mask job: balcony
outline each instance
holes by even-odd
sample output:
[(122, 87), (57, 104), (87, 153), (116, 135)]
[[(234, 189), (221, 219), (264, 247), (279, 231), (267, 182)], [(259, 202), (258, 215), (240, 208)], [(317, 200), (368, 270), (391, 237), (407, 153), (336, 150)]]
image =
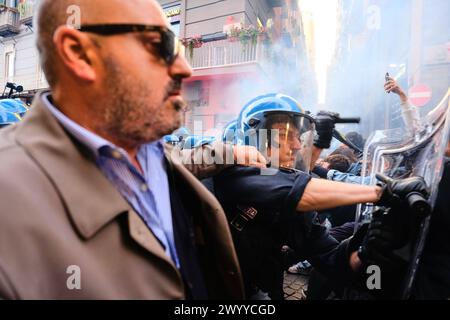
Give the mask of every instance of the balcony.
[(5, 5), (0, 5), (0, 37), (9, 37), (18, 34), (20, 31), (19, 13), (17, 9), (4, 6)]
[(20, 23), (28, 26), (32, 26), (33, 22), (33, 18), (35, 7), (35, 0), (25, 0), (18, 5), (18, 10), (20, 14)]
[(199, 48), (194, 48), (191, 53), (187, 48), (186, 53), (186, 57), (195, 72), (203, 69), (236, 67), (252, 64), (257, 64), (262, 61), (264, 52), (264, 46), (261, 42), (253, 43), (250, 41), (244, 44), (239, 41), (234, 41), (232, 42), (227, 39), (215, 41), (206, 42)]

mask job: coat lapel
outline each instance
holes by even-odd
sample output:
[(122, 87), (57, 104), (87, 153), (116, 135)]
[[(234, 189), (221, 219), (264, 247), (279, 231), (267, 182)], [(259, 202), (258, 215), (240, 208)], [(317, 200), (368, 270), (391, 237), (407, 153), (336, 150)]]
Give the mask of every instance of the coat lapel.
[(140, 217), (134, 210), (130, 210), (128, 215), (129, 229), (130, 234), (133, 239), (141, 246), (145, 249), (171, 265), (172, 268), (177, 271), (177, 272), (181, 280), (181, 276), (177, 268), (171, 259), (167, 255), (164, 250), (162, 246), (157, 239), (149, 229)]
[(226, 292), (226, 296), (220, 296), (217, 298), (231, 298), (240, 299), (244, 297), (241, 273), (236, 253), (226, 217), (220, 204), (216, 198), (204, 187), (200, 181), (196, 178), (186, 169), (182, 163), (182, 158), (179, 152), (171, 146), (166, 145), (165, 151), (168, 162), (171, 168), (179, 179), (183, 179), (197, 196), (196, 201), (200, 201), (202, 209), (197, 212), (192, 212), (197, 222), (196, 227), (202, 232), (197, 235), (197, 243), (203, 243), (207, 248), (209, 259), (203, 267), (206, 278), (214, 279), (208, 283), (213, 283), (219, 279), (219, 283), (217, 287), (210, 290), (210, 294), (213, 292)]

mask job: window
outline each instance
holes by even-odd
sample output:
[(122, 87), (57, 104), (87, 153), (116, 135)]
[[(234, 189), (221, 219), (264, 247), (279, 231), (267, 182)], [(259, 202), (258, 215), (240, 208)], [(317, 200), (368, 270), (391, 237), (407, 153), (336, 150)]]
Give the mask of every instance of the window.
[(180, 22), (176, 22), (178, 23), (171, 23), (171, 28), (174, 33), (178, 36), (179, 36), (180, 32)]
[(14, 73), (15, 67), (15, 55), (13, 51), (12, 51), (5, 53), (5, 78), (7, 82), (13, 82)]
[(0, 5), (4, 5), (4, 6), (16, 8), (17, 6), (17, 2), (19, 1), (15, 0), (0, 0)]

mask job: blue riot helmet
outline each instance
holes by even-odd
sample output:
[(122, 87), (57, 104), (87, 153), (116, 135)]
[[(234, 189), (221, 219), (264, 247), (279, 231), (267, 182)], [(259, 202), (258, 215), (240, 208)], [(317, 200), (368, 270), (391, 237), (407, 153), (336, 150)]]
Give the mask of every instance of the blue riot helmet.
[(237, 126), (237, 120), (233, 120), (225, 126), (225, 127), (222, 134), (222, 141), (230, 143), (235, 144), (236, 136), (235, 138)]
[(242, 110), (237, 121), (237, 143), (254, 146), (265, 156), (272, 167), (283, 167), (293, 169), (298, 169), (307, 172), (310, 170), (310, 166), (315, 128), (314, 119), (304, 111), (296, 100), (286, 95), (280, 94), (267, 94), (256, 98), (247, 103)]
[(0, 128), (4, 127), (11, 124), (16, 123), (21, 121), (21, 119), (19, 115), (8, 111), (5, 111), (0, 105)]
[(178, 137), (180, 143), (186, 139), (187, 137), (191, 135), (190, 131), (185, 127), (181, 127), (173, 132), (172, 134)]
[(215, 137), (207, 136), (191, 135), (187, 137), (186, 137), (182, 143), (182, 149), (192, 149), (203, 146), (204, 145), (211, 144), (216, 140)]
[(26, 113), (28, 109), (25, 104), (21, 101), (16, 99), (2, 99), (4, 100), (0, 100), (0, 107), (2, 107), (5, 111), (17, 114), (22, 118)]
[(164, 141), (169, 144), (173, 145), (177, 145), (180, 142), (178, 136), (174, 135), (167, 135), (165, 136), (164, 137)]
[(198, 140), (198, 138), (199, 136), (190, 135), (192, 136), (187, 136), (183, 141), (181, 145), (182, 147), (182, 149), (193, 149)]

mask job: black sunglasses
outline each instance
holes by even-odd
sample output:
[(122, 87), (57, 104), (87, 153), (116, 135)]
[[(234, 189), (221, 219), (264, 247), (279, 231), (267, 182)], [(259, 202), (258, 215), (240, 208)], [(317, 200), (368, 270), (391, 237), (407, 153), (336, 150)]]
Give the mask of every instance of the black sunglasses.
[(162, 42), (153, 44), (158, 48), (159, 55), (164, 59), (167, 64), (171, 65), (182, 51), (182, 45), (177, 36), (168, 28), (161, 26), (134, 24), (99, 24), (97, 25), (84, 25), (79, 28), (79, 31), (92, 33), (107, 36), (127, 33), (142, 32), (159, 32), (161, 41)]

